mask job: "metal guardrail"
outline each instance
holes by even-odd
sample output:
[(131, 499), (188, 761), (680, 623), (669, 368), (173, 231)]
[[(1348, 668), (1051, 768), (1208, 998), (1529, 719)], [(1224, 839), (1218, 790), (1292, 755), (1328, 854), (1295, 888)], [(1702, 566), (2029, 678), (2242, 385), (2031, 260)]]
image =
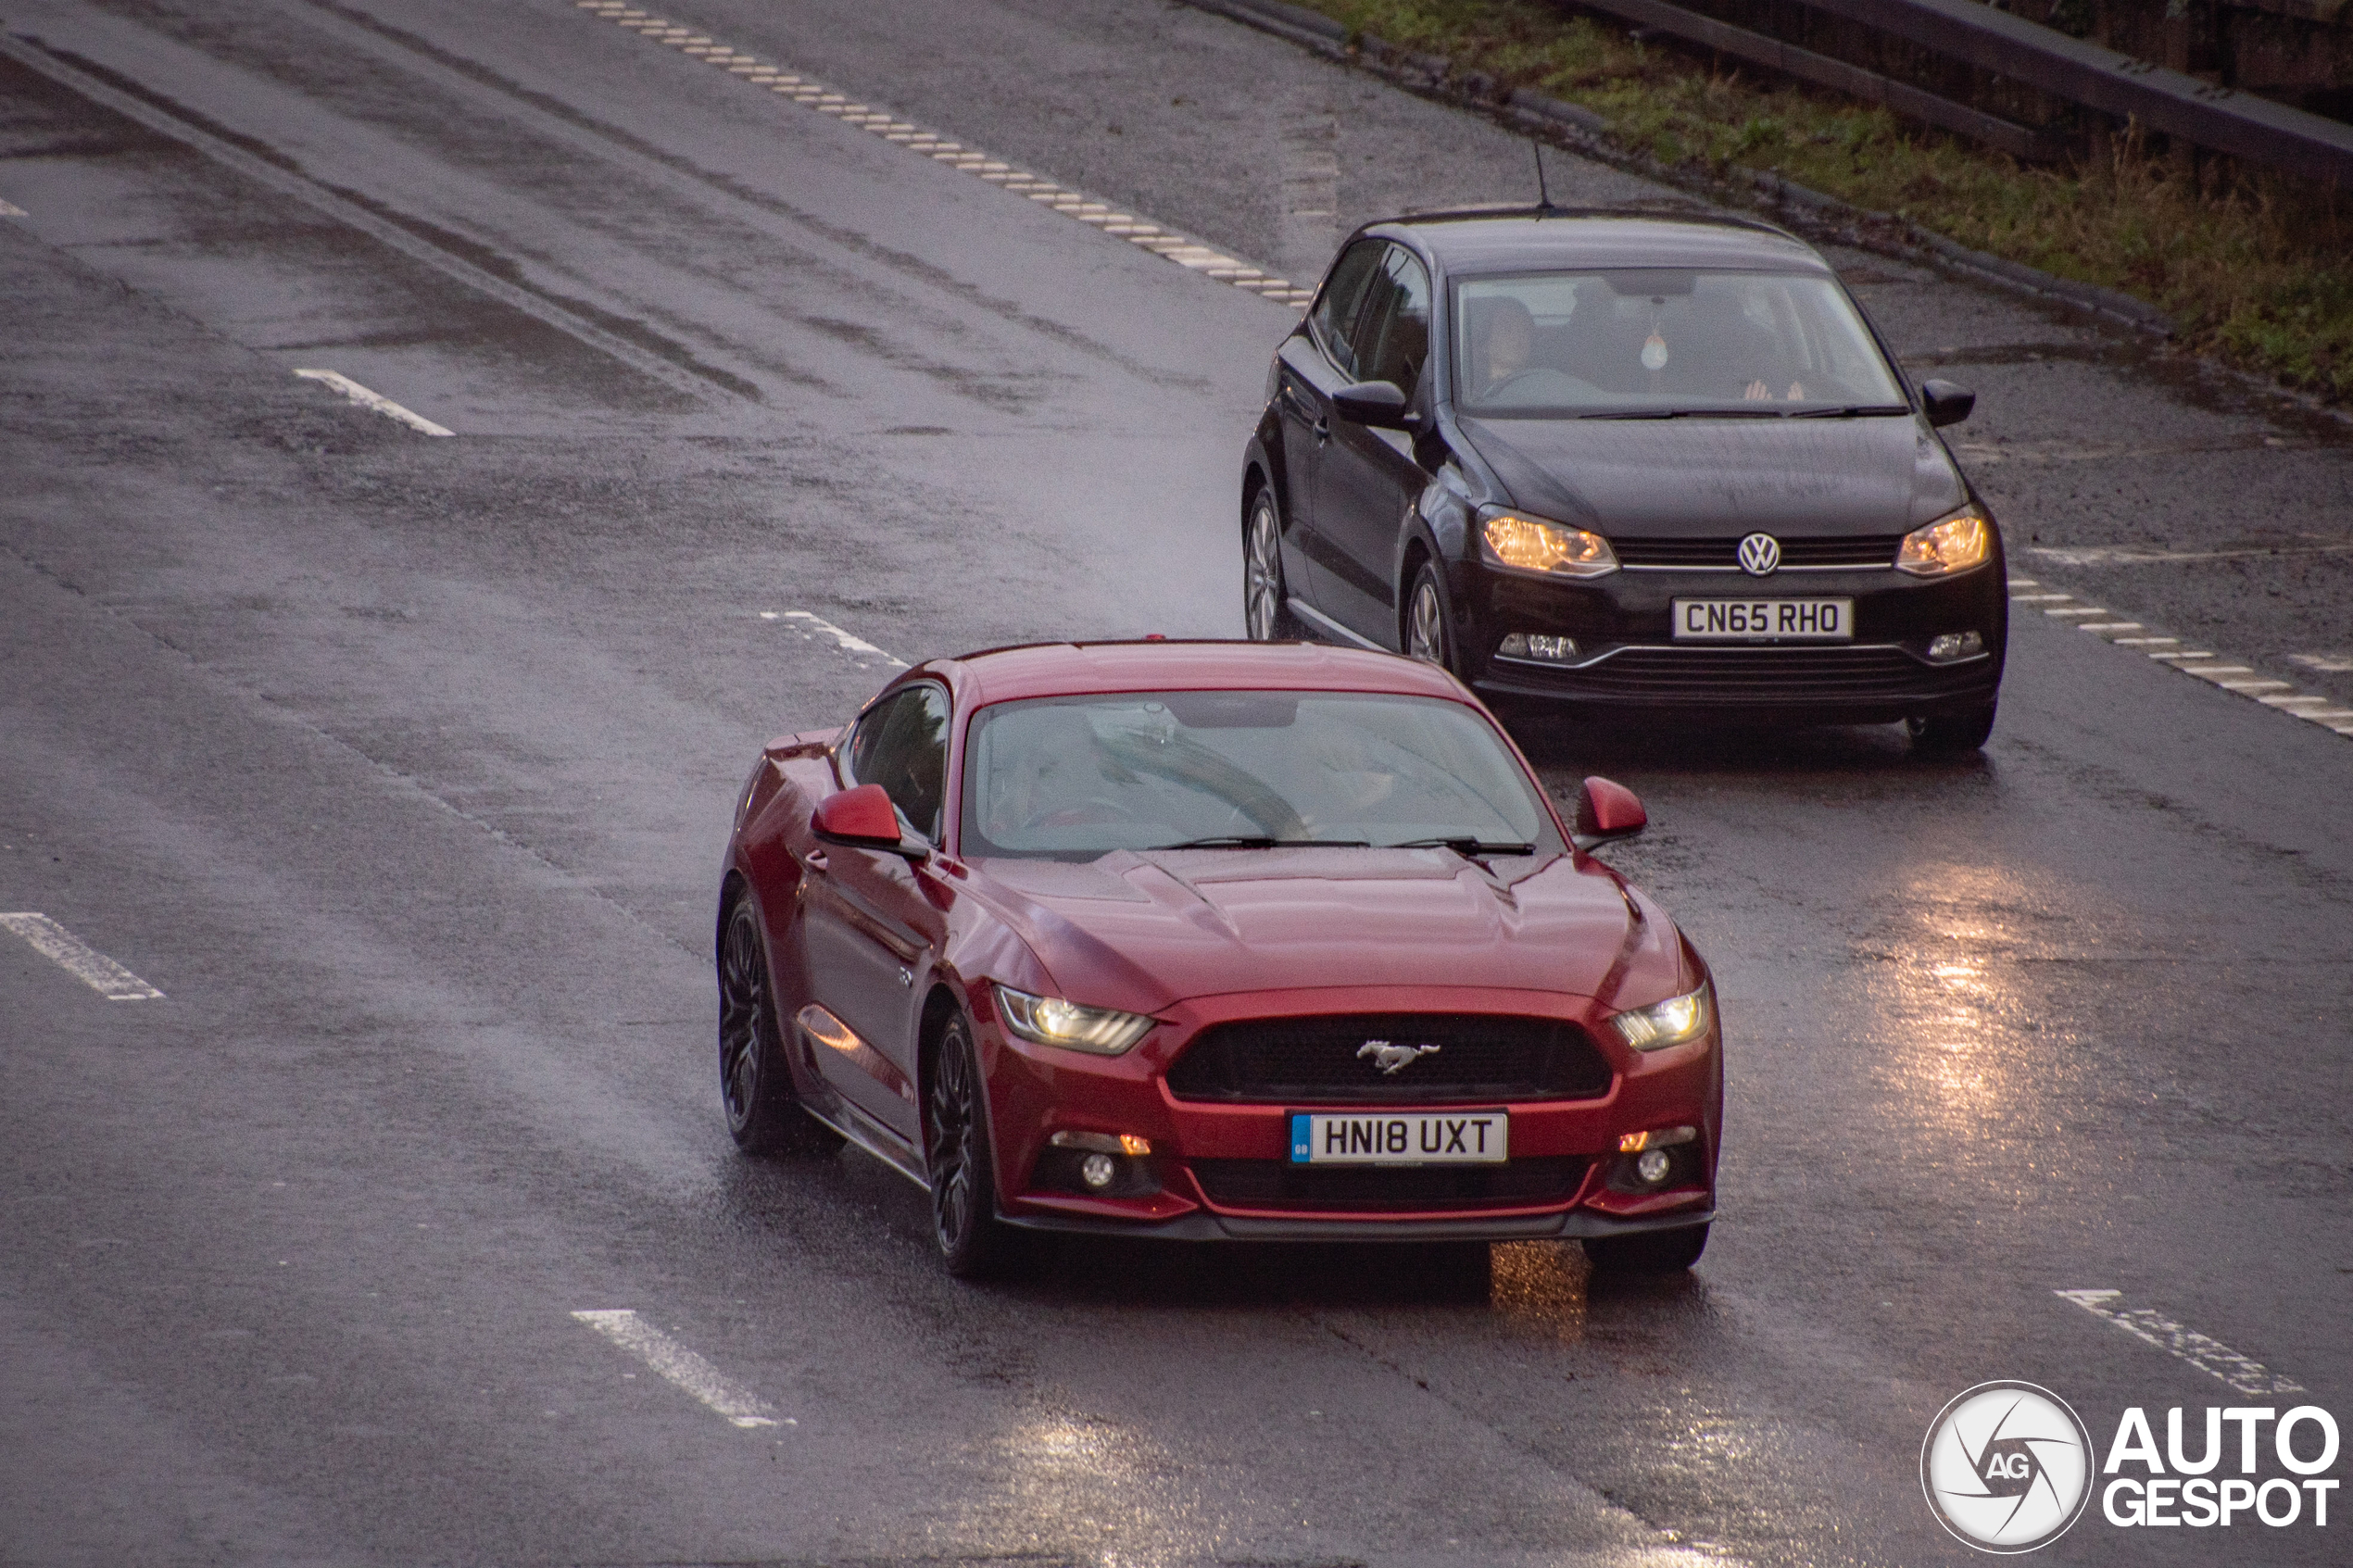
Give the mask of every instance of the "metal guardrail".
[[(2353, 190), (2353, 126), (2203, 81), (2068, 35), (1971, 0), (1794, 0), (1802, 5), (2007, 77), (2051, 95), (2218, 152), (2343, 189)], [(1577, 0), (1579, 8), (1600, 11), (1884, 104), (1894, 111), (2000, 146), (2005, 133), (2032, 134), (1987, 115), (1988, 133), (1968, 129), (1962, 116), (1977, 112), (1910, 87), (1903, 100), (1845, 86), (1815, 72), (1824, 64), (1867, 78), (1864, 87), (1887, 80), (1658, 0)], [(1784, 63), (1762, 56), (1778, 49)]]
[(1658, 31), (1843, 94), (1883, 106), (1896, 114), (1954, 132), (2026, 160), (2050, 159), (2059, 144), (2047, 135), (1856, 66), (1657, 0), (1579, 0), (1579, 8), (1604, 12), (1634, 25)]

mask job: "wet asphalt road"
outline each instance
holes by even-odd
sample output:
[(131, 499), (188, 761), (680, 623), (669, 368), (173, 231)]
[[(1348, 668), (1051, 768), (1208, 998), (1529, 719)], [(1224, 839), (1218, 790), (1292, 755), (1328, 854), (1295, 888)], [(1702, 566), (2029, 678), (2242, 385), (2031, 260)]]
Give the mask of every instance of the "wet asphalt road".
[[(1667, 900), (1717, 966), (1731, 1063), (1722, 1223), (1688, 1282), (1591, 1290), (1575, 1248), (1393, 1254), (1058, 1248), (1031, 1283), (975, 1289), (939, 1274), (918, 1194), (861, 1158), (754, 1164), (731, 1154), (711, 1084), (711, 897), (730, 798), (761, 738), (846, 714), (901, 659), (1039, 636), (1239, 633), (1234, 463), (1288, 310), (557, 0), (208, 0), (203, 5), (6, 3), (1, 113), (0, 330), (0, 911), (42, 910), (167, 994), (117, 1004), (0, 934), (0, 1562), (322, 1562), (1914, 1563), (1969, 1560), (1922, 1507), (1916, 1460), (1929, 1417), (1966, 1386), (2023, 1377), (2063, 1393), (2104, 1448), (2124, 1406), (2317, 1403), (2351, 1417), (2353, 742), (2111, 641), (2170, 634), (2313, 696), (2352, 696), (2353, 438), (2120, 332), (1876, 257), (1837, 256), (1902, 352), (1981, 393), (1957, 445), (2009, 527), (2021, 602), (2001, 722), (1982, 760), (1915, 765), (1893, 733), (1530, 736), (1556, 792), (1604, 771), (1642, 792), (1657, 828), (1611, 858)], [(1214, 16), (1161, 4), (696, 4), (703, 35), (1272, 270), (1309, 278), (1339, 232), (1380, 209), (1523, 195), (1524, 144)], [(2344, 1525), (2125, 1532), (2094, 1512), (2049, 1562), (2321, 1563)], [(571, 1315), (632, 1308), (778, 1425), (736, 1427)], [(333, 369), (458, 433), (436, 440), (338, 398), (295, 369)], [(2090, 1289), (2192, 1332), (2137, 1337), (2054, 1292)], [(1654, 195), (1625, 174), (1559, 159), (1566, 200)], [(2043, 608), (2101, 608), (2141, 632), (2085, 634)]]

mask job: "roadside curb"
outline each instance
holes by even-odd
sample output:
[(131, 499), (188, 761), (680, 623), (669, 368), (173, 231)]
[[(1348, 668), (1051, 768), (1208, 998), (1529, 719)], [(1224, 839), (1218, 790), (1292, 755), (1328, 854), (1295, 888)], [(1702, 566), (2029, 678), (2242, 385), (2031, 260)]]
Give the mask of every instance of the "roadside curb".
[(1616, 139), (1602, 115), (1528, 88), (1508, 92), (1480, 73), (1457, 71), (1451, 58), (1402, 49), (1370, 34), (1354, 34), (1333, 19), (1282, 0), (1181, 0), (1185, 4), (1269, 32), (1340, 63), (1364, 69), (1425, 96), (1483, 112), (1530, 132), (1547, 132), (1602, 162), (1732, 205), (1762, 208), (1792, 228), (1898, 258), (1930, 261), (2007, 288), (2047, 297), (2162, 337), (2174, 336), (2173, 322), (2159, 307), (2120, 291), (2066, 278), (1967, 246), (1896, 215), (1871, 211), (1764, 170), (1723, 178), (1665, 163), (1627, 147)]

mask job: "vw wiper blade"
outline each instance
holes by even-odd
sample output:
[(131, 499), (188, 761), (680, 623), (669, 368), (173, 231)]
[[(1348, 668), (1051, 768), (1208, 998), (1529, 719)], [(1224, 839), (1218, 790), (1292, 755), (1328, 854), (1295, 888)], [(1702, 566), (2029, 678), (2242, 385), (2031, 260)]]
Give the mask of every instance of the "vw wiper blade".
[(1447, 847), (1465, 857), (1504, 855), (1527, 855), (1536, 847), (1531, 842), (1485, 841), (1471, 835), (1431, 837), (1403, 842), (1385, 847), (1394, 848)]
[(1787, 414), (1788, 419), (1843, 418), (1864, 416), (1884, 416), (1907, 414), (1911, 411), (1907, 405), (1852, 405), (1834, 408), (1808, 409)]
[(1584, 420), (1667, 420), (1686, 417), (1685, 410), (1619, 410), (1580, 414), (1579, 418)]
[(1368, 841), (1308, 838), (1279, 838), (1264, 835), (1214, 835), (1178, 843), (1151, 847), (1146, 852), (1206, 848), (1241, 848), (1245, 849), (1311, 846), (1321, 847), (1368, 847)]

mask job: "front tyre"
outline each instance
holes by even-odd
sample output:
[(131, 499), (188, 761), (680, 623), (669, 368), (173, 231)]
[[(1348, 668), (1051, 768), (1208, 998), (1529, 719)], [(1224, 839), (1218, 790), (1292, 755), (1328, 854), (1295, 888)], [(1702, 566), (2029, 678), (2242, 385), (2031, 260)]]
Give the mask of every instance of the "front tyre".
[(720, 1070), (723, 1104), (730, 1134), (740, 1149), (752, 1155), (824, 1153), (838, 1147), (840, 1138), (805, 1111), (794, 1090), (771, 997), (765, 944), (752, 899), (746, 894), (736, 900), (724, 931), (718, 958)]
[(1981, 707), (1948, 715), (1907, 718), (1905, 724), (1913, 753), (1924, 757), (1953, 757), (1979, 750), (1989, 737), (1995, 720), (1996, 703), (1990, 699)]
[(1282, 563), (1280, 517), (1271, 485), (1263, 485), (1255, 492), (1251, 502), (1245, 531), (1245, 615), (1248, 638), (1263, 642), (1297, 639), (1303, 632), (1290, 609)]
[(1405, 654), (1452, 671), (1456, 670), (1454, 639), (1442, 575), (1437, 562), (1424, 562), (1416, 575), (1408, 595), (1403, 643)]
[(950, 1273), (960, 1278), (984, 1277), (1002, 1267), (1010, 1249), (1010, 1234), (996, 1215), (992, 1153), (978, 1063), (968, 1025), (959, 1014), (947, 1022), (935, 1054), (925, 1117), (926, 1160), (936, 1237)]
[(1629, 1236), (1583, 1238), (1582, 1244), (1595, 1273), (1619, 1278), (1660, 1276), (1687, 1271), (1703, 1256), (1711, 1226), (1704, 1223), (1677, 1229), (1645, 1232)]

